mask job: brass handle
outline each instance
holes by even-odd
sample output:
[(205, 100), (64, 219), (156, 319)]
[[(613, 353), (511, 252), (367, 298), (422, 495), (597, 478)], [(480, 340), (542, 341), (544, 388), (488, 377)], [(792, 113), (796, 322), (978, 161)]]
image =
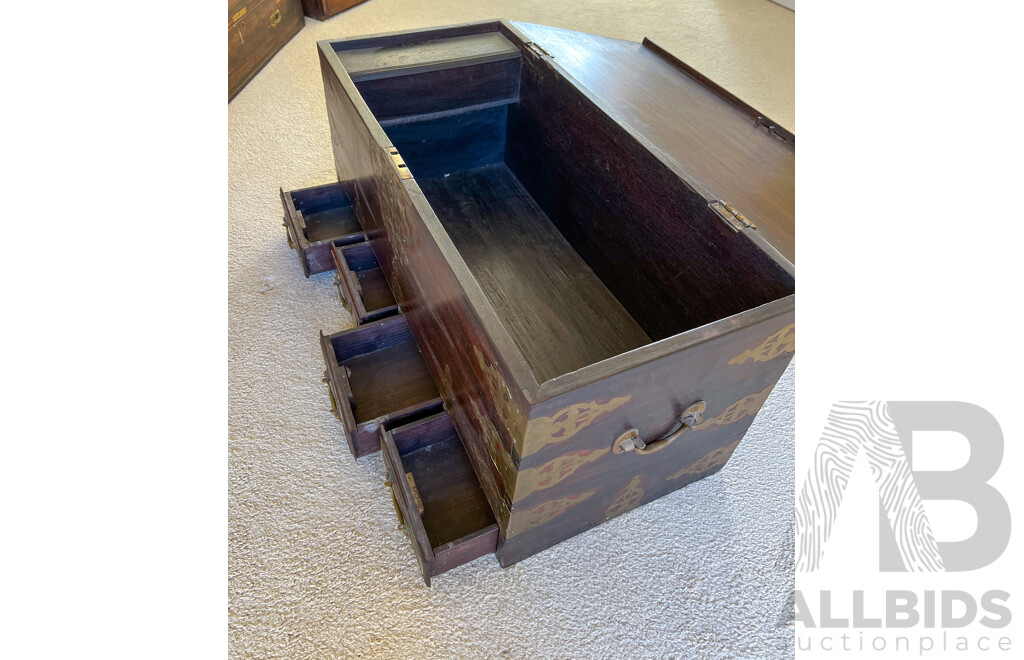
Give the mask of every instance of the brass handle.
[(280, 10), (275, 10), (270, 18), (270, 27), (276, 27), (280, 23), (282, 18)]
[(334, 282), (338, 290), (339, 297), (341, 301), (343, 308), (351, 312), (348, 301), (343, 291), (342, 281), (340, 273), (335, 275)]
[(328, 392), (331, 405), (330, 411), (338, 421), (342, 421), (341, 416), (330, 386), (330, 383), (327, 371), (325, 371), (321, 382), (328, 384)]
[(638, 430), (634, 428), (627, 431), (617, 438), (613, 444), (613, 454), (620, 454), (630, 452), (641, 455), (651, 454), (667, 447), (677, 440), (688, 429), (700, 424), (706, 409), (706, 402), (698, 401), (687, 408), (680, 417), (678, 427), (662, 438), (646, 443), (640, 439)]
[(394, 509), (399, 521), (398, 528), (402, 530), (405, 535), (409, 538), (409, 531), (401, 511), (394, 492), (394, 487), (392, 483), (390, 473), (386, 473), (386, 478), (384, 485), (388, 487), (392, 498)]
[(286, 236), (288, 245), (291, 250), (296, 248), (295, 244), (292, 239), (291, 232), (288, 227), (287, 223), (282, 223), (282, 226), (286, 228)]

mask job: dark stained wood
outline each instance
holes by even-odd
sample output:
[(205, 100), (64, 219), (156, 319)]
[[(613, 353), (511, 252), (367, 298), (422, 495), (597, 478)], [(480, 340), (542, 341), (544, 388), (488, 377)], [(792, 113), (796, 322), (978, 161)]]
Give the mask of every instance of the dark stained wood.
[(645, 37), (641, 45), (661, 57), (681, 71), (693, 78), (703, 87), (713, 92), (726, 101), (730, 103), (758, 125), (765, 127), (779, 139), (795, 146), (795, 135), (774, 121), (765, 116), (751, 106), (692, 67), (676, 57), (651, 40)]
[[(568, 390), (533, 407), (511, 502), (511, 513), (497, 555), (506, 566), (721, 468), (733, 450), (717, 451), (740, 441), (793, 356), (793, 311), (791, 299), (746, 312), (738, 324), (734, 317), (695, 331), (700, 339), (684, 350), (670, 352), (639, 367), (623, 370)], [(610, 451), (615, 438), (630, 429), (636, 429), (647, 444), (674, 430), (684, 409), (698, 400), (707, 402), (703, 423), (666, 448), (650, 455), (616, 454)], [(579, 495), (586, 495), (560, 516), (545, 520), (543, 506)], [(615, 504), (619, 494), (637, 478), (628, 508)]]
[(250, 3), (239, 3), (234, 0), (229, 0), (228, 65), (228, 98), (229, 102), (272, 58), (305, 25), (300, 0), (260, 0)]
[(452, 111), (485, 104), (507, 104), (517, 101), (520, 63), (518, 58), (396, 77), (358, 81), (357, 86), (363, 98), (377, 119), (386, 123), (408, 122), (411, 117)]
[(559, 232), (503, 163), (420, 181), (420, 187), (540, 383), (650, 342), (649, 338)]
[(338, 271), (338, 283), (343, 302), (352, 314), (357, 326), (399, 314), (398, 306), (385, 276), (380, 268), (376, 258), (368, 243), (364, 242), (345, 246), (332, 246), (333, 259)]
[[(507, 38), (508, 34), (503, 28), (505, 22), (497, 20), (485, 20), (451, 25), (380, 33), (320, 41), (323, 50), (329, 49), (336, 54), (346, 51), (368, 48), (386, 48), (404, 44), (418, 44), (453, 37), (502, 31)], [(334, 59), (340, 63), (340, 59)]]
[(306, 238), (311, 244), (323, 241), (329, 241), (338, 237), (359, 233), (361, 229), (351, 206), (329, 209), (315, 213), (302, 214), (306, 230)]
[(303, 10), (306, 15), (321, 21), (325, 20), (361, 3), (367, 0), (302, 0), (302, 4)]
[(519, 49), (498, 31), (453, 36), (414, 43), (403, 43), (337, 50), (339, 60), (356, 83), (372, 78), (389, 77), (397, 75), (406, 76), (417, 73), (470, 64), (483, 64), (501, 60), (517, 59), (521, 56)]
[(421, 180), (492, 164), (501, 161), (504, 153), (507, 115), (506, 107), (502, 105), (428, 120), (392, 125), (386, 128), (388, 136), (401, 153), (412, 174)]
[[(494, 552), (498, 535), (498, 528), (486, 498), (481, 489), (462, 443), (447, 414), (443, 413), (410, 424), (381, 431), (381, 444), (395, 498), (421, 565), (425, 582), (429, 587), (431, 578), (466, 562)], [(417, 493), (413, 492), (406, 474), (411, 474)], [(422, 506), (422, 514), (418, 511), (417, 492)]]
[[(794, 354), (793, 264), (756, 229), (732, 227), (708, 206), (721, 198), (751, 216), (740, 191), (785, 201), (792, 144), (774, 136), (725, 95), (654, 49), (560, 30), (550, 44), (504, 23), (487, 23), (319, 43), (336, 168), (434, 380), (499, 528), (498, 560), (505, 566), (722, 468)], [(439, 85), (433, 93), (448, 99), (438, 113), (421, 111), (430, 99), (415, 98), (417, 110), (403, 113), (398, 93), (381, 123), (338, 57), (339, 50), (402, 45), (414, 72), (416, 44), (487, 31), (500, 32), (521, 51), (516, 102), (497, 96), (454, 107), (449, 89)], [(629, 430), (651, 443), (678, 427), (681, 412), (698, 400), (707, 403), (706, 420), (655, 455), (613, 454), (614, 440)], [(680, 159), (691, 152), (716, 152), (706, 167), (714, 176), (687, 169)], [(441, 553), (427, 540), (418, 551), (427, 578)], [(631, 324), (644, 336), (618, 346), (601, 346)], [(399, 506), (414, 511), (414, 498), (403, 479), (395, 493)], [(578, 366), (558, 365), (555, 336)], [(465, 78), (479, 65), (463, 65), (443, 69)], [(743, 171), (743, 154), (769, 154)], [(607, 298), (623, 308), (614, 315), (599, 311)], [(582, 80), (569, 71), (592, 62)], [(602, 70), (619, 91), (602, 88)], [(389, 82), (413, 78), (391, 69)], [(578, 322), (590, 313), (592, 328)]]
[(280, 191), (284, 215), (284, 223), (289, 243), (298, 253), (303, 271), (306, 276), (326, 271), (336, 267), (331, 253), (332, 246), (343, 246), (366, 241), (353, 206), (338, 183), (291, 191)]
[(410, 341), (389, 348), (345, 360), (341, 364), (346, 368), (354, 402), (353, 411), (357, 424), (370, 423), (397, 410), (437, 398), (437, 391), (430, 377), (414, 342)]
[(630, 42), (529, 23), (512, 22), (528, 39), (542, 44), (554, 67), (581, 87), (612, 118), (640, 136), (677, 165), (689, 183), (708, 199), (721, 199), (729, 202), (758, 226), (758, 230), (788, 261), (794, 262), (795, 174), (795, 145), (781, 141), (751, 119), (763, 116), (744, 102), (741, 110), (734, 95), (724, 94), (718, 85), (707, 85), (707, 77), (695, 76), (692, 67), (680, 67), (678, 58), (665, 59), (661, 50)]
[(403, 318), (399, 316), (328, 336), (321, 333), (321, 345), (324, 355), (328, 385), (332, 400), (342, 422), (351, 451), (356, 459), (379, 449), (378, 428), (405, 423), (436, 412), (442, 407), (437, 390)]
[(552, 74), (548, 61), (529, 57), (524, 60), (521, 101), (510, 109), (506, 158), (512, 171), (578, 252), (653, 340), (663, 339), (788, 295), (793, 291), (793, 278), (752, 242), (740, 239), (708, 206), (706, 200), (590, 100), (581, 96), (567, 79)]
[[(418, 341), (440, 391), (446, 391), (455, 426), (479, 437), (487, 429), (501, 428), (498, 412), (481, 386), (494, 371), (512, 383), (509, 369), (517, 369), (516, 378), (537, 383), (523, 360), (514, 358), (518, 353), (476, 281), (454, 248), (417, 186), (404, 182), (385, 149), (390, 143), (337, 58), (333, 42), (319, 42), (319, 46), (336, 169), (354, 205), (409, 324), (422, 339)], [(465, 445), (497, 520), (507, 519), (503, 476), (480, 443), (470, 441)], [(445, 34), (468, 33), (497, 29), (494, 23), (451, 27), (435, 31)], [(506, 394), (522, 410), (527, 406), (523, 390), (512, 389)], [(401, 40), (402, 36), (387, 35), (354, 40), (375, 42)], [(500, 442), (511, 448), (511, 434), (498, 430)], [(413, 32), (407, 38), (423, 40), (422, 32)]]

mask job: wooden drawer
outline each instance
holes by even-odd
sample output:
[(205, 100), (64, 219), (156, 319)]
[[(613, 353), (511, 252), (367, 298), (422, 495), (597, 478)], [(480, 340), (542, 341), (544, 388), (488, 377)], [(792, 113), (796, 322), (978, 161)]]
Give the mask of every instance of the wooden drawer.
[(399, 309), (387, 280), (369, 244), (363, 242), (345, 246), (333, 245), (331, 249), (334, 262), (337, 268), (336, 284), (343, 304), (351, 313), (357, 326), (399, 314)]
[(228, 75), (228, 92), (229, 102), (304, 26), (303, 10), (299, 0), (253, 0), (249, 2), (229, 0)]
[(462, 442), (447, 414), (443, 412), (409, 424), (380, 430), (382, 452), (399, 519), (412, 543), (425, 582), (429, 587), (431, 578), (484, 555), (495, 553), (498, 536), (498, 525), (477, 479)]
[(325, 20), (367, 0), (302, 0), (302, 4), (305, 15), (315, 18), (321, 21)]
[(356, 458), (375, 452), (380, 448), (378, 429), (408, 422), (442, 410), (441, 399), (404, 318), (399, 316), (330, 335), (319, 334), (326, 367), (325, 376), (333, 409), (342, 423), (350, 449)]
[(794, 137), (651, 43), (637, 44), (535, 25), (490, 22), (320, 42), (320, 55), (338, 179), (351, 198), (359, 199), (358, 215), (472, 463), (499, 526), (498, 560), (507, 565), (722, 468), (794, 354), (795, 269), (792, 263)]
[(288, 244), (297, 251), (303, 271), (306, 276), (330, 270), (335, 267), (330, 248), (335, 245), (342, 246), (364, 241), (365, 235), (351, 203), (340, 184), (330, 184), (292, 191), (280, 191), (284, 215), (283, 223), (287, 233)]

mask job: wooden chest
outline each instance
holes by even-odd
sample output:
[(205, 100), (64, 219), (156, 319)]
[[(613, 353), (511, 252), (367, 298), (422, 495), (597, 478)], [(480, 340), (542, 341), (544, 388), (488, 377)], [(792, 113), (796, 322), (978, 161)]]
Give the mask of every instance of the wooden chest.
[[(318, 43), (337, 173), (442, 401), (448, 416), (379, 427), (395, 498), (405, 520), (422, 518), (420, 530), (449, 520), (431, 540), (419, 533), (418, 551), (426, 578), (494, 544), (500, 564), (507, 565), (723, 468), (787, 365), (794, 352), (794, 136), (648, 41), (639, 44), (535, 25), (496, 21)], [(465, 447), (467, 472), (457, 458), (423, 474), (446, 475), (442, 484), (414, 484), (423, 447), (436, 443), (443, 456), (458, 450), (454, 437)], [(457, 524), (466, 479), (476, 481), (495, 521), (473, 508), (471, 531)], [(467, 542), (466, 554), (450, 552)]]
[(303, 11), (299, 0), (229, 0), (228, 77), (228, 98), (229, 102), (243, 88), (304, 25)]

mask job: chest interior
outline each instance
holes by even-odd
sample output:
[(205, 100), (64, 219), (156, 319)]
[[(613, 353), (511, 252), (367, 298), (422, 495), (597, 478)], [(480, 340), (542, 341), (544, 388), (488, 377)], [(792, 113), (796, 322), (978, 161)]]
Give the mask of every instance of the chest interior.
[(525, 54), (499, 32), (434, 39), (430, 42), (338, 52), (363, 98), (399, 152), (436, 215), (539, 383), (619, 354), (793, 294), (794, 278), (755, 244), (732, 229), (709, 208), (707, 200), (543, 58)]

